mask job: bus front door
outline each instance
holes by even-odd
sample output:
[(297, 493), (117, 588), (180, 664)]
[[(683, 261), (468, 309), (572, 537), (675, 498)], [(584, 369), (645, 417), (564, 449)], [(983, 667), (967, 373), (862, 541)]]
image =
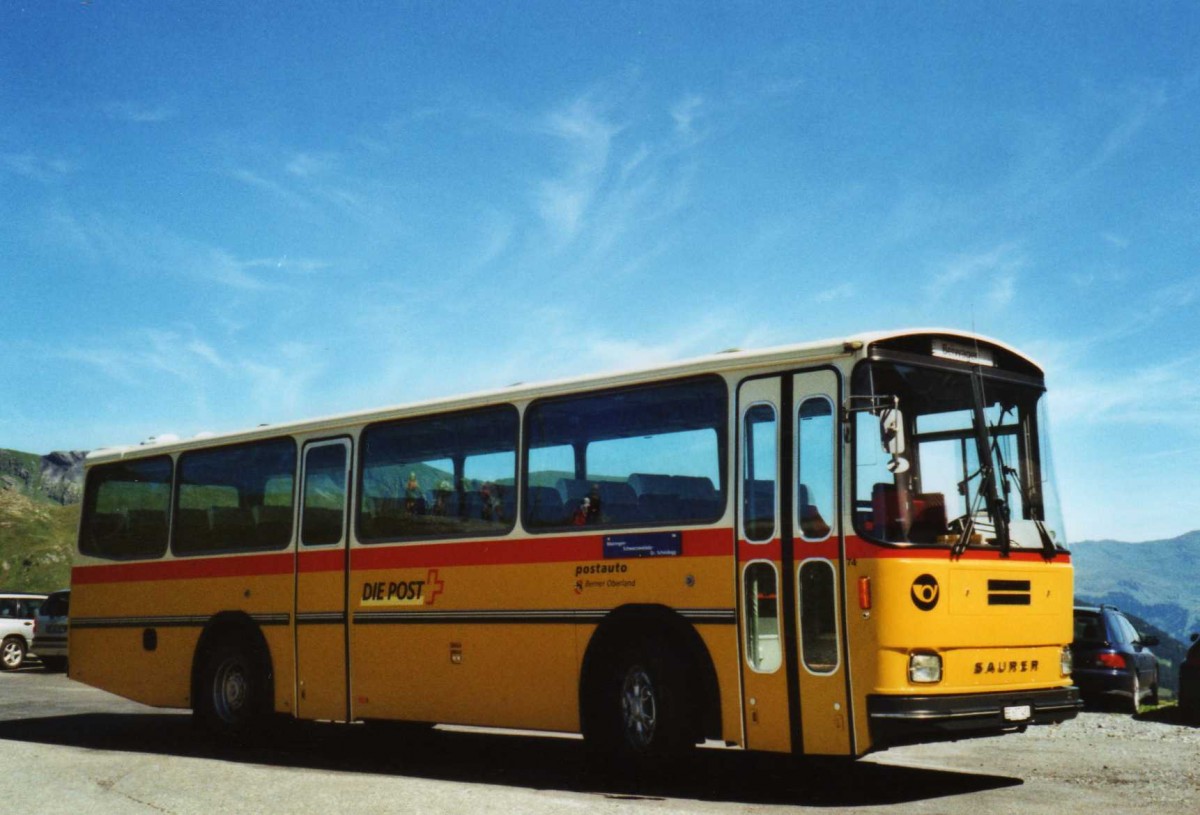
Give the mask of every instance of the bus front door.
[(296, 694), (296, 716), (308, 719), (346, 720), (349, 714), (347, 661), (347, 597), (346, 590), (348, 491), (351, 457), (351, 441), (340, 438), (309, 443), (304, 447), (300, 522), (296, 568), (295, 616), (297, 681)]
[(840, 445), (838, 431), (839, 374), (828, 369), (749, 379), (738, 389), (739, 497), (738, 547), (740, 610), (743, 651), (743, 714), (747, 748), (812, 754), (847, 755), (853, 752), (851, 718), (842, 630), (840, 496)]

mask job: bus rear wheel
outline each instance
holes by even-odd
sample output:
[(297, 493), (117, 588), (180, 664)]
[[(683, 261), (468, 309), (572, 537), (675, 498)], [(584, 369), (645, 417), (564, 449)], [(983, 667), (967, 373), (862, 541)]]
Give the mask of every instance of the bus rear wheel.
[(216, 644), (205, 656), (198, 679), (193, 710), (198, 725), (208, 733), (225, 739), (244, 740), (264, 724), (269, 714), (269, 671), (261, 654), (239, 642), (223, 641)]

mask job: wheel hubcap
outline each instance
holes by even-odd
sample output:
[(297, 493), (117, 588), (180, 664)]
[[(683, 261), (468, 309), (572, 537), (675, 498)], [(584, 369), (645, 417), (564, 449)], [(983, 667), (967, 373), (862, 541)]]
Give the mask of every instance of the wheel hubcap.
[(232, 660), (222, 664), (216, 674), (214, 685), (214, 706), (219, 716), (226, 721), (233, 721), (238, 718), (246, 704), (249, 693), (249, 684), (242, 665)]
[(644, 749), (650, 746), (653, 741), (657, 718), (657, 703), (653, 683), (648, 673), (641, 666), (635, 666), (628, 671), (623, 684), (622, 693), (622, 705), (625, 731), (626, 737), (635, 748)]
[(4, 644), (2, 650), (0, 650), (0, 657), (5, 665), (10, 667), (14, 667), (19, 664), (21, 656), (20, 649), (15, 643), (10, 642)]

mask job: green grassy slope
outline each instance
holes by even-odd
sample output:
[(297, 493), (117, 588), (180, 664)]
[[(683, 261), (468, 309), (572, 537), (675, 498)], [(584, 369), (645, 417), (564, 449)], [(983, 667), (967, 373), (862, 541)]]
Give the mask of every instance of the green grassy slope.
[(18, 491), (0, 490), (0, 589), (47, 592), (68, 586), (80, 509), (79, 505), (62, 506), (34, 501)]

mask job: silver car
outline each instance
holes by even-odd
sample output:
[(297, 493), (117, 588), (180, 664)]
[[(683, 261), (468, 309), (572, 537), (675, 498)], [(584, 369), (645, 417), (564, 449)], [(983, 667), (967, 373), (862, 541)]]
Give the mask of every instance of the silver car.
[(0, 592), (0, 670), (16, 670), (24, 664), (26, 655), (30, 650), (32, 642), (34, 618), (37, 610), (45, 599), (47, 595), (15, 592)]
[(34, 636), (32, 650), (41, 659), (44, 669), (48, 671), (64, 671), (67, 665), (68, 649), (68, 618), (70, 595), (70, 589), (51, 592), (37, 612), (33, 626)]

